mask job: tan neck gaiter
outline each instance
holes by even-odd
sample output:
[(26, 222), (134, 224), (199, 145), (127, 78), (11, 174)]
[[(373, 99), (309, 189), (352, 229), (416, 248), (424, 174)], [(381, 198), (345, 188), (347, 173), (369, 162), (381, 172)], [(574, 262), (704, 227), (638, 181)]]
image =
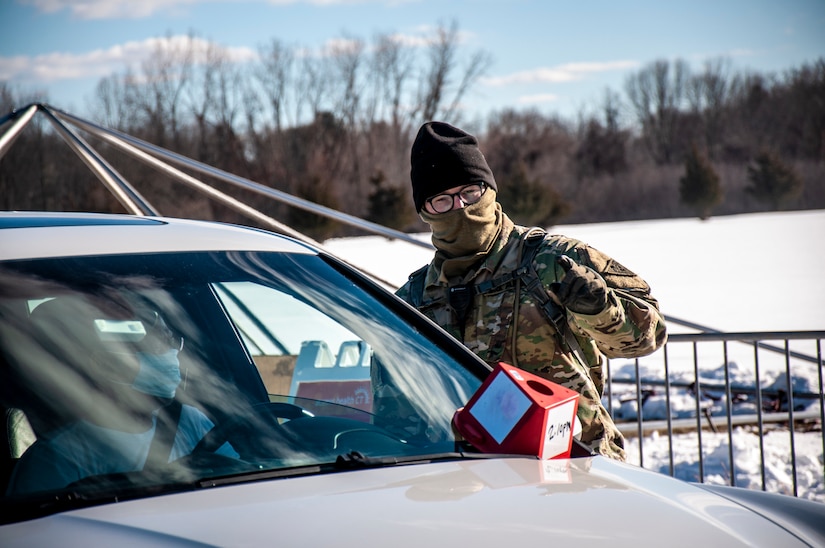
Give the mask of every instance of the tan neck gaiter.
[(496, 192), (489, 188), (478, 203), (442, 214), (431, 214), (423, 210), (420, 213), (421, 219), (431, 227), (433, 244), (437, 250), (433, 263), (440, 271), (440, 279), (445, 282), (451, 278), (464, 275), (471, 266), (482, 258), (492, 247), (501, 232), (503, 219), (501, 206), (496, 200)]

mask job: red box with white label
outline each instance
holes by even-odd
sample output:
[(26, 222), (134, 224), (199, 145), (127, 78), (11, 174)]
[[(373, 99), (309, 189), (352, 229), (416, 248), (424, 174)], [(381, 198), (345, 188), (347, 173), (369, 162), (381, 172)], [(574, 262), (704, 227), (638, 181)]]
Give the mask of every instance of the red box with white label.
[(502, 453), (534, 455), (542, 459), (569, 458), (573, 439), (579, 393), (553, 382), (510, 365), (499, 363), (466, 405), (455, 414), (453, 420), (454, 427), (465, 439), (480, 451), (488, 453)]

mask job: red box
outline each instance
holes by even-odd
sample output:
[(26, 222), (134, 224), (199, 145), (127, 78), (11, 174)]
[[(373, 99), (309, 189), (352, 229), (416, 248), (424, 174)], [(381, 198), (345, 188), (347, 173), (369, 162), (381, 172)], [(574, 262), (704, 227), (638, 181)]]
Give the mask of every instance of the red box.
[(574, 432), (579, 393), (510, 365), (499, 363), (465, 407), (455, 413), (453, 423), (457, 431), (470, 443), (482, 452), (534, 455), (542, 459), (569, 458)]

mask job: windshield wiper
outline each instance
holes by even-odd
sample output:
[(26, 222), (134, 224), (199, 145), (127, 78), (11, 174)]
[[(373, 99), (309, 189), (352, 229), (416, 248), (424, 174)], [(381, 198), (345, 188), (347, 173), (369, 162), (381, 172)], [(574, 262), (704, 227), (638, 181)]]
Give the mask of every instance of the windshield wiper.
[(417, 455), (381, 457), (369, 457), (358, 451), (354, 451), (344, 454), (338, 455), (335, 461), (273, 469), (262, 469), (239, 474), (225, 475), (199, 479), (194, 484), (199, 488), (215, 487), (254, 481), (258, 481), (333, 473), (348, 470), (385, 467), (400, 465), (426, 463), (439, 461), (458, 460), (469, 458), (487, 458), (491, 455), (468, 454), (461, 452), (451, 452)]
[(193, 490), (192, 482), (172, 482), (164, 484), (147, 484), (138, 482), (128, 473), (98, 475), (92, 479), (80, 480), (84, 483), (58, 491), (35, 493), (28, 495), (5, 497), (0, 501), (0, 524), (13, 523), (71, 510), (184, 491)]
[[(347, 470), (352, 469), (375, 468), (399, 465), (437, 462), (438, 461), (461, 460), (470, 457), (477, 457), (477, 454), (470, 454), (458, 451), (430, 454), (398, 456), (380, 457), (369, 457), (358, 451), (351, 451), (349, 453), (338, 455), (334, 464), (335, 468)], [(485, 458), (490, 455), (484, 455)]]

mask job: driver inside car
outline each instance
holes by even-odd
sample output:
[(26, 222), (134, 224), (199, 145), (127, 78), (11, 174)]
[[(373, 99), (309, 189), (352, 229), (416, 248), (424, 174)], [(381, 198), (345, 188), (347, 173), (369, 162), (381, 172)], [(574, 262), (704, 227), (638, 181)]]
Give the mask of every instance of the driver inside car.
[[(64, 357), (72, 362), (72, 367), (66, 367), (61, 390), (73, 419), (37, 440), (22, 457), (13, 472), (7, 493), (16, 495), (63, 488), (85, 478), (140, 471), (148, 473), (191, 453), (198, 443), (215, 425), (206, 415), (195, 407), (178, 402), (175, 398), (181, 379), (179, 355), (183, 348), (183, 337), (176, 336), (157, 312), (145, 310), (124, 318), (112, 318), (111, 309), (105, 313), (86, 298), (78, 296), (62, 296), (39, 304), (31, 313), (32, 335), (50, 344), (50, 356)], [(82, 390), (71, 390), (80, 383), (94, 387), (95, 398), (72, 399), (72, 394), (89, 394)], [(227, 457), (239, 458), (233, 447), (226, 442), (215, 452)]]

